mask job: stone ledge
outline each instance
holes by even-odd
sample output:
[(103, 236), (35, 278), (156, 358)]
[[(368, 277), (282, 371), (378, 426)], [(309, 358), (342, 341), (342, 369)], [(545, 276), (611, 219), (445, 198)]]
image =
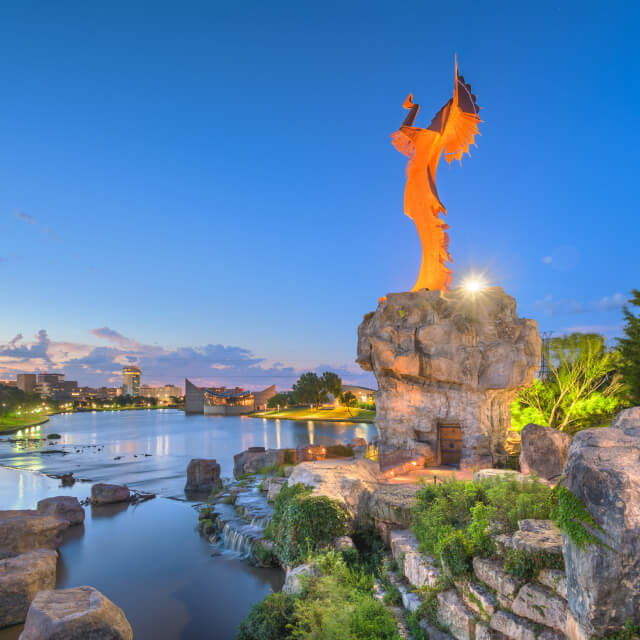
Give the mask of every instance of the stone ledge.
[(438, 623), (447, 628), (456, 640), (475, 640), (476, 620), (471, 611), (467, 608), (459, 594), (454, 588), (437, 594), (438, 606), (437, 617)]
[(480, 580), (499, 593), (510, 598), (515, 596), (524, 581), (517, 578), (507, 573), (504, 569), (504, 565), (498, 561), (475, 557), (473, 560), (473, 566), (475, 574)]
[(521, 588), (512, 606), (513, 613), (562, 632), (566, 629), (567, 613), (567, 602), (544, 587), (533, 583), (528, 583)]

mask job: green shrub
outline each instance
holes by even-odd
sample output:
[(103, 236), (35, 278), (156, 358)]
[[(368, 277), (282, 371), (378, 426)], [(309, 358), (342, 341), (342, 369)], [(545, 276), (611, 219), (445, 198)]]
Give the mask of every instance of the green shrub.
[(505, 550), (505, 571), (513, 575), (527, 579), (531, 579), (537, 576), (541, 570), (545, 568), (558, 569), (564, 569), (564, 563), (562, 555), (543, 552), (531, 553), (524, 551), (509, 548)]
[(354, 452), (351, 446), (340, 444), (335, 445), (330, 445), (326, 447), (326, 458), (350, 457), (354, 457)]
[(294, 606), (294, 597), (281, 593), (274, 593), (269, 595), (262, 601), (252, 607), (246, 619), (241, 622), (235, 640), (286, 640), (290, 638), (289, 627), (293, 620)]
[(556, 525), (567, 534), (571, 541), (582, 549), (589, 544), (609, 546), (588, 530), (585, 525), (603, 533), (603, 529), (595, 522), (584, 503), (567, 488), (559, 482), (553, 490), (553, 496), (555, 503), (552, 509), (552, 517)]
[(398, 588), (394, 584), (389, 583), (386, 588), (386, 591), (384, 595), (383, 600), (385, 604), (389, 604), (393, 606), (400, 606), (402, 603), (402, 596)]
[(350, 640), (371, 640), (374, 638), (381, 640), (395, 640), (399, 638), (396, 624), (394, 619), (382, 605), (371, 597), (362, 598), (359, 604), (355, 609), (351, 618), (349, 628), (350, 633), (349, 636)]
[(459, 530), (451, 530), (441, 536), (436, 549), (444, 568), (449, 572), (452, 577), (457, 578), (463, 577), (469, 572), (471, 567), (472, 553), (471, 546), (464, 533)]
[(51, 433), (46, 436), (47, 439), (60, 439), (61, 437), (61, 435), (56, 433)]
[(296, 456), (295, 451), (291, 450), (286, 450), (284, 454), (284, 464), (287, 465), (294, 465), (296, 461)]
[(605, 636), (605, 640), (637, 640), (640, 636), (640, 624), (635, 625), (631, 623), (631, 620), (627, 620), (623, 629), (613, 633)]
[(334, 538), (345, 534), (347, 517), (345, 511), (339, 503), (324, 496), (312, 496), (310, 488), (299, 483), (289, 487), (284, 485), (274, 502), (274, 514), (267, 530), (268, 537), (274, 541), (274, 552), (283, 565), (294, 566), (303, 562), (309, 554), (318, 550), (331, 542)]

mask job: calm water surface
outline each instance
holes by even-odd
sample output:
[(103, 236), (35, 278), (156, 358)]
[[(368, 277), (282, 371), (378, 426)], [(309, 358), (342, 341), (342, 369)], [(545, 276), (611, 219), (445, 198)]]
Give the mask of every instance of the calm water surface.
[[(252, 604), (282, 585), (282, 572), (274, 569), (256, 569), (231, 554), (215, 555), (215, 549), (196, 532), (197, 516), (193, 503), (184, 499), (185, 468), (192, 457), (217, 458), (224, 476), (232, 476), (233, 455), (250, 446), (291, 447), (309, 443), (327, 444), (360, 436), (369, 440), (375, 433), (374, 425), (364, 424), (275, 421), (236, 417), (187, 416), (176, 410), (70, 414), (54, 417), (40, 429), (43, 434), (55, 432), (63, 436), (54, 446), (34, 444), (23, 447), (4, 441), (0, 442), (0, 466), (0, 482), (0, 509), (34, 508), (40, 498), (56, 495), (74, 495), (81, 499), (89, 495), (92, 481), (126, 483), (132, 488), (158, 493), (159, 498), (136, 506), (120, 505), (86, 509), (85, 526), (69, 529), (58, 562), (58, 588), (88, 584), (97, 588), (123, 609), (133, 628), (135, 639), (207, 638), (233, 640), (237, 626)], [(89, 480), (67, 488), (45, 475), (73, 471), (76, 478)], [(0, 640), (17, 639), (21, 627), (0, 631)]]

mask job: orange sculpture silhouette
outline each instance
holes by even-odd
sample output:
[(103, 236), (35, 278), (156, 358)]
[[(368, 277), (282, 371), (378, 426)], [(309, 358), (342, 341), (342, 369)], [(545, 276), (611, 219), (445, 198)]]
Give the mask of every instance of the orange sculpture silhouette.
[(404, 200), (404, 213), (414, 221), (420, 237), (422, 246), (422, 260), (418, 279), (412, 291), (424, 289), (449, 291), (453, 273), (445, 264), (453, 261), (448, 251), (449, 237), (445, 230), (450, 227), (438, 216), (441, 212), (446, 215), (446, 210), (439, 197), (436, 186), (436, 173), (441, 154), (450, 164), (455, 157), (460, 163), (464, 152), (469, 153), (469, 146), (474, 143), (474, 136), (478, 134), (479, 108), (470, 86), (459, 73), (456, 58), (454, 95), (440, 110), (426, 129), (414, 127), (413, 124), (420, 107), (413, 103), (413, 94), (409, 95), (402, 107), (410, 111), (399, 130), (391, 135), (394, 147), (409, 158)]

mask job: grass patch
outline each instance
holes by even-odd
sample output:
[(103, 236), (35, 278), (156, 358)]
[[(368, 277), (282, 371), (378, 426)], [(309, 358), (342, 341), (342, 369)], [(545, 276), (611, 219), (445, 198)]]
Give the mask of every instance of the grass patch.
[(311, 421), (336, 421), (359, 422), (374, 422), (376, 415), (375, 410), (358, 408), (350, 408), (342, 407), (326, 409), (317, 409), (305, 407), (303, 408), (296, 407), (287, 409), (261, 412), (250, 414), (255, 417), (261, 417), (273, 419), (283, 419)]

